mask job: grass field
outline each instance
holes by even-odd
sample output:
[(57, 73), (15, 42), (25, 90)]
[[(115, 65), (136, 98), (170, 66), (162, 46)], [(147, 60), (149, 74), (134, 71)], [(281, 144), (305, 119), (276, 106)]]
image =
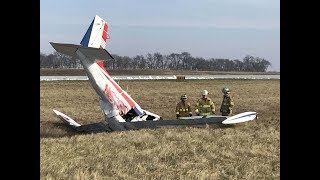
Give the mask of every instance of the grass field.
[(235, 104), (234, 114), (246, 111), (254, 111), (258, 112), (259, 119), (225, 128), (210, 126), (202, 128), (178, 128), (105, 133), (89, 134), (79, 134), (64, 126), (53, 113), (52, 109), (58, 110), (66, 114), (81, 124), (100, 122), (103, 118), (98, 101), (98, 97), (88, 81), (54, 81), (40, 82), (40, 179), (280, 179), (280, 80), (195, 80), (177, 81), (169, 80), (147, 81), (118, 81), (120, 85), (142, 108), (161, 115), (165, 119), (175, 119), (175, 106), (181, 94), (186, 93), (193, 105), (201, 95), (201, 91), (206, 88), (209, 92), (209, 96), (214, 102), (218, 112), (222, 99), (221, 89), (226, 86), (231, 89)]

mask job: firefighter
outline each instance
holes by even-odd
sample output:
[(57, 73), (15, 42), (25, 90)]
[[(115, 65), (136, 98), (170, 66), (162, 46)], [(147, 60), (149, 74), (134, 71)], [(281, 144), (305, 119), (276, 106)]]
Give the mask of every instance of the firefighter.
[(234, 105), (234, 103), (232, 97), (230, 95), (230, 89), (225, 87), (225, 88), (222, 89), (223, 95), (224, 93), (223, 98), (223, 100), (220, 108), (220, 112), (221, 112), (223, 116), (227, 116), (232, 115), (232, 109)]
[(195, 113), (198, 115), (202, 116), (211, 115), (215, 114), (215, 106), (213, 102), (210, 98), (206, 97), (208, 96), (208, 91), (206, 90), (205, 89), (202, 93), (202, 98), (199, 99), (196, 104), (195, 109)]
[(183, 119), (183, 117), (187, 117), (192, 116), (192, 111), (191, 106), (189, 102), (187, 102), (187, 95), (185, 94), (180, 97), (181, 100), (178, 104), (177, 102), (176, 109), (176, 118), (179, 119)]

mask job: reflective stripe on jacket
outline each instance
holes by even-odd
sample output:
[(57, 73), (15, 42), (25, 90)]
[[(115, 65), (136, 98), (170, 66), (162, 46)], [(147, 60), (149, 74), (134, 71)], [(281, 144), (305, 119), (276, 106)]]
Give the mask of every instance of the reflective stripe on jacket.
[(185, 102), (181, 101), (177, 104), (176, 109), (176, 114), (179, 114), (181, 118), (182, 117), (187, 117), (191, 114), (192, 116), (192, 111), (190, 103), (186, 101)]
[(213, 102), (210, 98), (207, 98), (205, 99), (202, 98), (198, 100), (195, 107), (195, 112), (198, 114), (202, 115), (206, 115), (215, 114), (215, 106)]

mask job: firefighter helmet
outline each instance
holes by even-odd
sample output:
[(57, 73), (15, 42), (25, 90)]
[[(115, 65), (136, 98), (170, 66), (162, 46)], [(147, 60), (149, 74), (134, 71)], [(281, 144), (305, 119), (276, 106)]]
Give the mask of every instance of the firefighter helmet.
[(230, 89), (225, 87), (222, 89), (223, 94), (224, 93), (225, 94), (231, 91), (230, 90)]
[(187, 99), (187, 95), (185, 94), (181, 96), (181, 99)]
[(202, 96), (203, 95), (208, 95), (208, 91), (207, 90), (203, 90)]

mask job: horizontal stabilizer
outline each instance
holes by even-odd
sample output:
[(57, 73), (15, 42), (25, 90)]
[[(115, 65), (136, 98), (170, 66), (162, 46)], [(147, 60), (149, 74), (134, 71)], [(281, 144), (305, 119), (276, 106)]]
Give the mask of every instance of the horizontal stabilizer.
[(72, 57), (76, 55), (76, 52), (78, 48), (81, 45), (67, 44), (63, 44), (50, 42), (50, 43), (54, 49), (58, 52)]
[(78, 50), (88, 58), (94, 60), (105, 60), (114, 59), (110, 53), (106, 50), (101, 48), (97, 48), (87, 47), (80, 45), (70, 44), (56, 43), (50, 42), (50, 43), (57, 52), (73, 57), (76, 56), (76, 51)]
[(241, 113), (227, 118), (227, 119), (221, 122), (224, 124), (231, 124), (240, 123), (248, 121), (253, 120), (256, 118), (257, 114), (256, 112), (243, 112), (245, 113)]

